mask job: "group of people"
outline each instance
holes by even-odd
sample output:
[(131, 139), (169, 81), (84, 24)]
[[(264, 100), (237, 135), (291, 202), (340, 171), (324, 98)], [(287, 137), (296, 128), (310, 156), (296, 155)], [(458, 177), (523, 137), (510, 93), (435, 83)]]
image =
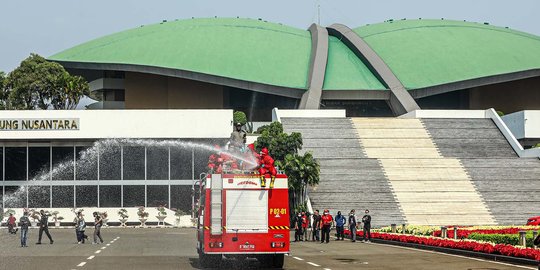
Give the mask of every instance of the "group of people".
[[(51, 215), (43, 210), (39, 211), (39, 219), (38, 226), (39, 228), (37, 245), (41, 245), (43, 233), (45, 233), (51, 244), (55, 243), (49, 231), (49, 224), (48, 219)], [(19, 219), (20, 233), (21, 247), (28, 247), (27, 242), (29, 230), (31, 224), (28, 211), (24, 211), (22, 216)], [(74, 221), (78, 244), (84, 243), (88, 236), (85, 235), (86, 225), (82, 212), (78, 212)], [(94, 242), (96, 245), (99, 238), (101, 244), (103, 242), (100, 231), (103, 224), (102, 216), (97, 212), (93, 212), (94, 220)], [(12, 234), (16, 234), (18, 231), (16, 219), (12, 212), (7, 220), (8, 226), (8, 233)]]
[[(266, 175), (270, 176), (270, 181), (269, 188), (274, 188), (275, 180), (277, 173), (274, 163), (274, 159), (269, 154), (269, 150), (263, 147), (259, 153), (256, 152), (254, 144), (245, 145), (246, 141), (246, 132), (242, 130), (242, 123), (235, 123), (235, 129), (231, 134), (229, 142), (229, 152), (221, 151), (221, 149), (218, 145), (214, 146), (217, 153), (209, 156), (208, 165), (207, 167), (210, 173), (222, 173), (225, 171), (238, 171), (255, 170), (260, 174), (261, 187), (266, 187)], [(257, 164), (250, 164), (250, 161)]]
[[(88, 237), (85, 233), (86, 229), (86, 222), (83, 214), (80, 210), (74, 220), (76, 235), (78, 244), (84, 244)], [(94, 222), (94, 229), (93, 240), (92, 244), (98, 244), (104, 242), (101, 236), (101, 228), (103, 225), (103, 219), (101, 215), (97, 212), (93, 212)], [(101, 242), (98, 242), (98, 238), (99, 240)]]
[[(371, 238), (371, 216), (368, 209), (365, 210), (365, 214), (359, 221), (356, 216), (355, 209), (352, 209), (346, 218), (339, 210), (334, 218), (326, 208), (321, 215), (317, 209), (310, 217), (310, 213), (302, 212), (298, 213), (294, 219), (295, 238), (295, 242), (302, 241), (309, 241), (308, 237), (310, 237), (312, 241), (319, 241), (322, 243), (329, 243), (330, 239), (330, 231), (334, 226), (336, 230), (336, 241), (344, 241), (344, 232), (346, 225), (350, 232), (352, 242), (356, 242), (356, 233), (359, 227), (363, 224), (363, 242), (370, 242)], [(311, 233), (308, 233), (308, 228), (311, 228)]]

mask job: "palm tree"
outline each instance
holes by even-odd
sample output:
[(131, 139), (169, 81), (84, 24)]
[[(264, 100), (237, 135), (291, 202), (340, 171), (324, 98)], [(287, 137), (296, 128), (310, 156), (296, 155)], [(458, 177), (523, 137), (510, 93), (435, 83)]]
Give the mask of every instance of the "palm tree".
[(300, 205), (303, 205), (307, 200), (307, 195), (308, 185), (311, 186), (317, 185), (319, 182), (320, 165), (309, 151), (302, 156), (297, 154), (286, 154), (283, 164), (283, 168), (289, 179), (289, 189), (293, 192), (292, 201), (293, 209)]

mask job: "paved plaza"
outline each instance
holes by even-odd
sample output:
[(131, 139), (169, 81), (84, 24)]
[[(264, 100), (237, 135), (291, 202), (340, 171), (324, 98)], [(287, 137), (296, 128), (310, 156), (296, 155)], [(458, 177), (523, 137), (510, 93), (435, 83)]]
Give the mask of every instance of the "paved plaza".
[[(88, 243), (79, 245), (76, 243), (75, 232), (71, 229), (50, 229), (55, 242), (52, 246), (45, 240), (43, 245), (35, 245), (38, 231), (34, 229), (30, 230), (29, 248), (19, 248), (19, 236), (8, 235), (5, 229), (0, 234), (0, 270), (9, 269), (38, 269), (42, 270), (51, 269), (65, 270), (76, 269), (84, 270), (97, 269), (133, 270), (140, 269), (164, 270), (169, 269), (201, 269), (195, 247), (195, 230), (187, 228), (181, 229), (134, 229), (104, 228), (102, 232), (105, 244), (93, 245)], [(329, 269), (333, 270), (344, 269), (491, 269), (536, 269), (531, 267), (520, 267), (443, 254), (378, 244), (351, 243), (347, 241), (333, 242), (326, 244), (309, 242), (291, 243), (291, 255), (285, 258), (285, 269)], [(230, 260), (222, 264), (222, 269), (259, 269), (259, 264), (256, 260), (239, 262)], [(87, 232), (91, 238), (92, 229)]]

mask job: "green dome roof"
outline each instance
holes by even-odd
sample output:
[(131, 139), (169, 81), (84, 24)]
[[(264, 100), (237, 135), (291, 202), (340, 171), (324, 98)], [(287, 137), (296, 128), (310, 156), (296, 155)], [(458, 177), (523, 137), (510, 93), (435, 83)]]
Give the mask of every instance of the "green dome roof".
[(60, 61), (144, 65), (192, 71), (219, 76), (274, 85), (306, 89), (311, 45), (311, 38), (309, 32), (287, 26), (250, 19), (210, 19), (192, 19), (167, 22), (144, 26), (99, 38), (51, 56), (51, 60)]
[[(312, 43), (310, 31), (258, 20), (231, 18), (208, 18), (173, 21), (139, 27), (92, 40), (54, 55), (48, 59), (65, 63), (117, 64), (155, 67), (199, 73), (274, 86), (307, 90)], [(490, 76), (540, 68), (540, 37), (514, 30), (477, 23), (443, 20), (400, 20), (364, 26), (354, 29), (384, 61), (407, 89), (417, 89)], [(339, 38), (328, 36), (328, 55), (323, 90), (386, 90), (384, 86), (361, 59)]]
[(400, 20), (364, 26), (354, 29), (379, 55), (408, 89), (416, 89), (476, 78), (540, 68), (540, 37), (506, 28), (496, 27), (484, 24), (459, 21), (439, 20)]
[[(247, 81), (292, 88), (307, 89), (307, 85), (311, 47), (311, 36), (309, 31), (253, 19), (221, 18), (180, 20), (145, 26), (113, 34), (87, 42), (49, 57), (50, 60), (66, 62), (119, 64), (127, 64), (160, 67), (190, 71)], [(329, 54), (333, 56), (328, 65), (325, 89), (385, 89), (382, 85), (360, 60), (342, 43), (330, 36)]]

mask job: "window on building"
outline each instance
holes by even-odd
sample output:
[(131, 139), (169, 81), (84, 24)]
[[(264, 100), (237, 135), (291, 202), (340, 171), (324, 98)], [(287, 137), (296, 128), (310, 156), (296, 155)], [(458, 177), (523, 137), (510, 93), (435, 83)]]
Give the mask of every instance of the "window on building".
[(51, 187), (49, 186), (32, 186), (28, 187), (28, 207), (31, 208), (50, 208), (50, 203)]
[(130, 186), (123, 186), (123, 203), (124, 203), (123, 207), (133, 207), (144, 206), (145, 204), (145, 186), (143, 185), (134, 185)]
[(73, 208), (74, 206), (74, 187), (72, 186), (53, 186), (52, 189), (52, 207), (55, 208)]
[(27, 179), (27, 147), (5, 147), (5, 181), (18, 181)]
[(125, 146), (123, 150), (123, 172), (124, 180), (145, 180), (145, 148), (141, 146)]
[(168, 180), (169, 168), (168, 147), (147, 147), (147, 180)]
[(97, 201), (98, 197), (97, 190), (97, 186), (76, 186), (76, 206), (77, 208), (84, 207), (97, 207)]
[(192, 150), (184, 148), (170, 147), (171, 155), (170, 161), (171, 165), (171, 180), (185, 180), (192, 179)]
[(147, 188), (147, 206), (150, 207), (157, 207), (163, 205), (169, 205), (168, 196), (169, 198), (168, 186), (164, 185), (158, 185), (154, 186), (152, 185), (148, 185)]
[(74, 146), (66, 146), (68, 147), (63, 146), (59, 147), (53, 146), (52, 149), (52, 164), (53, 168), (52, 173), (52, 180), (74, 180)]
[(98, 156), (97, 147), (76, 146), (76, 180), (96, 180), (98, 179), (97, 175), (98, 171), (97, 164)]
[(99, 191), (100, 207), (121, 207), (121, 186), (99, 186)]
[(35, 180), (42, 181), (51, 179), (49, 174), (50, 168), (50, 147), (28, 147), (28, 156), (29, 176), (29, 180)]
[(171, 199), (171, 203), (170, 208), (175, 208), (180, 209), (189, 214), (191, 210), (192, 205), (191, 192), (191, 186), (183, 185), (172, 185), (171, 188), (171, 193), (170, 195)]
[(27, 191), (25, 187), (21, 186), (6, 186), (4, 187), (5, 191), (5, 195), (4, 200), (5, 208), (22, 208), (27, 207)]
[(110, 146), (100, 146), (99, 155), (99, 176), (100, 180), (121, 180), (121, 150), (120, 146), (108, 145)]
[[(4, 168), (3, 165), (0, 165), (0, 179), (4, 180), (3, 177), (4, 173), (3, 175)], [(4, 147), (0, 147), (0, 161), (4, 162), (3, 161), (3, 157)]]

